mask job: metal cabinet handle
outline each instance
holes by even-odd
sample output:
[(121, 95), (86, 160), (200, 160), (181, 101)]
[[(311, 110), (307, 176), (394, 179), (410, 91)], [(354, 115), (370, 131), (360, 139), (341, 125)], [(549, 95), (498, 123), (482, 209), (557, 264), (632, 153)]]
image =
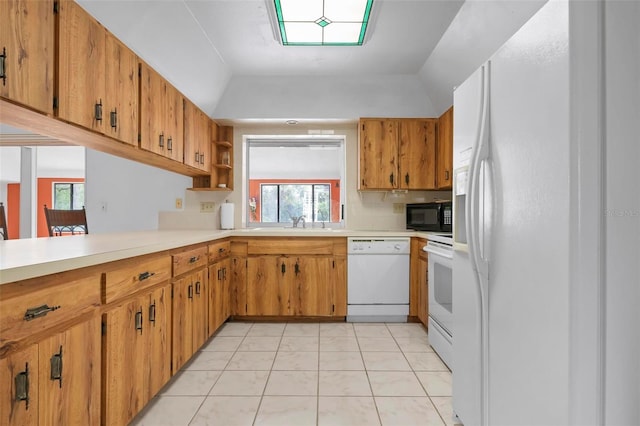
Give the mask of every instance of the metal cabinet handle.
[(222, 269), (223, 275), (223, 279), (226, 279), (227, 275), (227, 271), (226, 267)]
[(167, 147), (168, 151), (172, 151), (172, 139), (170, 136), (167, 141)]
[(297, 276), (300, 272), (300, 268), (298, 263), (296, 263), (295, 266), (295, 273)]
[(284, 263), (282, 263), (281, 266), (281, 273), (284, 274), (286, 273), (286, 267)]
[(60, 346), (58, 353), (53, 355), (50, 360), (50, 369), (51, 367), (50, 376), (51, 381), (59, 380), (59, 387), (62, 388), (62, 371), (63, 367), (62, 350), (62, 346)]
[(405, 182), (408, 186), (409, 182), (409, 176), (408, 172), (405, 176)]
[(164, 133), (160, 133), (159, 138), (159, 147), (164, 148)]
[(117, 129), (117, 109), (114, 109), (114, 111), (111, 111), (110, 114), (110, 125), (112, 129)]
[(54, 311), (60, 308), (62, 306), (55, 306), (49, 307), (47, 304), (36, 307), (27, 309), (23, 318), (26, 321), (30, 321), (36, 318), (46, 316), (50, 312)]
[(21, 401), (25, 401), (25, 409), (29, 409), (29, 364), (26, 362), (24, 371), (17, 374), (15, 378), (15, 387), (16, 391), (15, 396), (15, 400), (19, 402)]
[(202, 152), (200, 155), (200, 160), (199, 162), (204, 165), (204, 155)]
[(449, 180), (449, 171), (445, 171), (445, 180)]
[(94, 105), (94, 109), (95, 119), (97, 121), (102, 121), (102, 102), (100, 98), (99, 102)]
[(197, 281), (195, 284), (195, 291), (196, 295), (200, 295), (201, 293), (201, 285), (200, 281)]
[(198, 261), (200, 257), (201, 256), (194, 256), (189, 259), (189, 263), (194, 263)]
[(223, 248), (219, 248), (218, 252), (220, 253), (224, 253), (225, 251), (225, 249)]
[(143, 318), (142, 307), (135, 315), (135, 329), (140, 331), (140, 334), (142, 334), (143, 322)]
[(193, 299), (193, 285), (189, 285), (188, 288), (188, 297), (189, 299)]
[(143, 272), (138, 275), (138, 279), (139, 281), (143, 281), (155, 275), (155, 273), (147, 271)]
[(394, 182), (394, 176), (392, 172), (389, 177), (389, 181), (392, 186)]
[(155, 299), (152, 304), (149, 307), (149, 322), (155, 323), (156, 317), (156, 304)]
[(0, 78), (1, 78), (3, 82), (3, 86), (6, 85), (6, 77), (7, 79), (5, 62), (7, 57), (6, 53), (6, 49), (7, 48), (3, 47), (2, 52), (2, 54), (0, 54)]

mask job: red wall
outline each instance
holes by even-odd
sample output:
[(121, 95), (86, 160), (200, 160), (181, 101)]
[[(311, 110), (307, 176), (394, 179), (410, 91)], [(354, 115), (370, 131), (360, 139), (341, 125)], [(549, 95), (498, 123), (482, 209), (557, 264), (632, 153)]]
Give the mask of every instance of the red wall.
[(340, 222), (340, 194), (339, 179), (332, 180), (322, 179), (309, 179), (303, 180), (297, 179), (293, 180), (281, 179), (251, 179), (249, 182), (249, 199), (255, 198), (256, 203), (255, 220), (253, 219), (253, 215), (250, 214), (249, 222), (259, 222), (261, 218), (260, 188), (261, 184), (285, 184), (298, 183), (321, 184), (330, 184), (331, 212), (331, 222)]
[[(37, 191), (37, 237), (48, 237), (48, 233), (46, 225), (46, 220), (44, 216), (44, 207), (45, 203), (50, 209), (53, 204), (53, 183), (80, 182), (84, 182), (84, 178), (38, 178)], [(7, 213), (8, 232), (12, 240), (19, 238), (20, 197), (20, 183), (8, 184), (7, 206), (4, 207)]]

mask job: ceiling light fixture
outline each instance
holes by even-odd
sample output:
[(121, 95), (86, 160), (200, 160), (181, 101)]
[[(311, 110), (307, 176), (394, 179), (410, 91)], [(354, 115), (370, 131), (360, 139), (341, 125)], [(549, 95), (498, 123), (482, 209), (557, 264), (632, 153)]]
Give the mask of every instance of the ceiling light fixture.
[(333, 46), (357, 46), (363, 44), (371, 12), (373, 0), (274, 0), (280, 36), (283, 45), (312, 46), (328, 45)]

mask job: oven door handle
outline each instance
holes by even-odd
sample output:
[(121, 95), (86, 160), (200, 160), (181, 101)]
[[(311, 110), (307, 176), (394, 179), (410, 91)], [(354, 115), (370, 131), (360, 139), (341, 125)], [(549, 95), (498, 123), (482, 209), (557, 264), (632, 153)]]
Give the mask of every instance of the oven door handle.
[(448, 259), (452, 259), (453, 255), (453, 253), (451, 249), (445, 249), (432, 245), (427, 245), (424, 249), (427, 253), (443, 257)]

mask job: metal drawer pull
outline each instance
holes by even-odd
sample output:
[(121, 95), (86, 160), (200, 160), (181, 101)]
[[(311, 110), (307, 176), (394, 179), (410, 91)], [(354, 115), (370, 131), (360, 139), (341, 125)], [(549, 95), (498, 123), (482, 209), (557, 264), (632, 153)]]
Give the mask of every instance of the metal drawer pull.
[(194, 256), (189, 259), (189, 263), (194, 263), (198, 261), (200, 257), (201, 256)]
[(97, 121), (102, 121), (102, 103), (101, 98), (98, 103), (96, 103), (94, 107), (95, 119)]
[(60, 308), (62, 306), (54, 306), (50, 307), (46, 304), (38, 307), (32, 308), (27, 309), (23, 318), (26, 321), (30, 321), (36, 318), (46, 316), (50, 312), (54, 311)]
[(220, 253), (224, 253), (225, 251), (225, 249), (223, 248), (219, 248), (218, 252)]
[(63, 367), (62, 352), (62, 346), (60, 346), (59, 353), (55, 354), (51, 357), (50, 362), (51, 369), (50, 378), (52, 381), (59, 380), (59, 387), (62, 388), (62, 371)]
[(155, 275), (155, 273), (146, 271), (142, 273), (140, 273), (138, 277), (139, 281), (143, 281)]
[(155, 323), (156, 315), (156, 303), (154, 299), (153, 305), (152, 303), (149, 307), (149, 321), (153, 323)]
[(25, 371), (19, 373), (15, 378), (15, 385), (16, 393), (15, 400), (19, 402), (20, 401), (25, 401), (26, 405), (25, 407), (28, 411), (29, 405), (29, 373), (28, 362), (25, 365)]
[(6, 85), (6, 77), (7, 79), (5, 63), (7, 57), (6, 52), (6, 48), (3, 47), (2, 52), (2, 54), (0, 54), (0, 77), (3, 81), (3, 85)]
[(195, 284), (195, 291), (197, 295), (200, 295), (201, 293), (201, 285), (200, 281), (197, 281)]
[(135, 317), (135, 329), (140, 331), (142, 335), (143, 319), (142, 309), (139, 310), (141, 311), (136, 312)]

